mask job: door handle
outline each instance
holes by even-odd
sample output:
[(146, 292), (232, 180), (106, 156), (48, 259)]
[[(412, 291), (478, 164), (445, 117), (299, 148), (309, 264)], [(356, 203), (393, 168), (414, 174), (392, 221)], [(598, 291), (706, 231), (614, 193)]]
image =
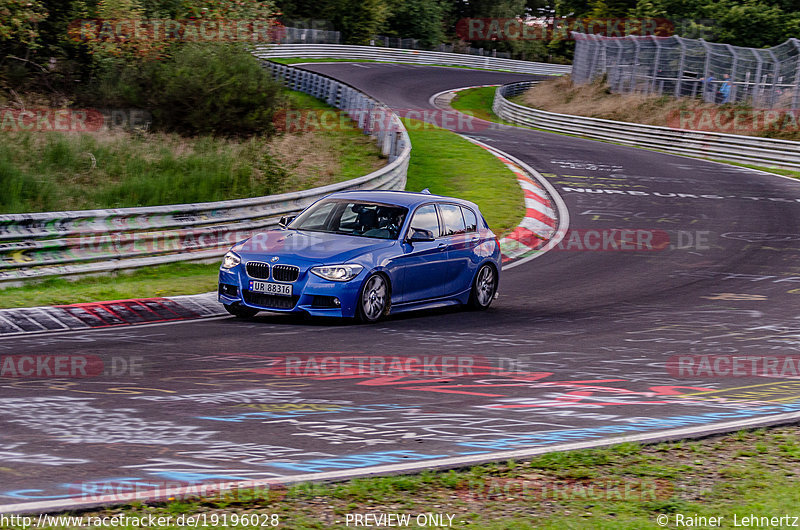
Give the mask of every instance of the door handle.
[(444, 243), (440, 243), (437, 248), (441, 251), (445, 250), (446, 248), (446, 244)]

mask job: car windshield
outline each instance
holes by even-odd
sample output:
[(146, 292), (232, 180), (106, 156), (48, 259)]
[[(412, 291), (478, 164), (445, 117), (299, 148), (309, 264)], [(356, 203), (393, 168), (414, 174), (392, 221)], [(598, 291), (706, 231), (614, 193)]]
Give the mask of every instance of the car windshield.
[(332, 199), (317, 202), (302, 213), (287, 227), (291, 229), (341, 234), (384, 239), (397, 239), (408, 209), (399, 206), (359, 201), (338, 200)]

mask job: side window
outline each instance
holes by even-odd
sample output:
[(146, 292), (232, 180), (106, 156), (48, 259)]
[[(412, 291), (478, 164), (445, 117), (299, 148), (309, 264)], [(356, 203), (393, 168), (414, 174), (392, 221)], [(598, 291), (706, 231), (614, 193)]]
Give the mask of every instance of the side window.
[(411, 229), (424, 229), (432, 232), (434, 238), (440, 237), (439, 223), (435, 205), (431, 204), (420, 207), (416, 210), (410, 224)]
[(477, 219), (476, 215), (472, 210), (468, 208), (462, 207), (462, 211), (463, 215), (466, 225), (466, 232), (473, 232), (477, 231)]
[(444, 224), (444, 231), (443, 235), (446, 236), (465, 233), (466, 229), (460, 206), (449, 204), (441, 204), (440, 207)]
[(356, 211), (353, 209), (355, 205), (349, 204), (348, 206), (342, 214), (339, 220), (339, 224), (340, 228), (344, 227), (348, 227), (354, 226), (357, 220), (358, 215)]

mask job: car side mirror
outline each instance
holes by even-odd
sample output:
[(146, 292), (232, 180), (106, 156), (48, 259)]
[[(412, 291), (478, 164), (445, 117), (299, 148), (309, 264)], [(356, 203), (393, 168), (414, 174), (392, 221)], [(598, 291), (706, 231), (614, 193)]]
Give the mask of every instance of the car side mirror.
[(412, 243), (417, 242), (428, 242), (436, 240), (434, 239), (432, 231), (425, 229), (419, 229), (411, 228), (412, 232), (408, 238), (407, 241)]
[(288, 216), (282, 216), (279, 221), (278, 225), (282, 228), (286, 228), (295, 218), (297, 216), (290, 216), (286, 215)]

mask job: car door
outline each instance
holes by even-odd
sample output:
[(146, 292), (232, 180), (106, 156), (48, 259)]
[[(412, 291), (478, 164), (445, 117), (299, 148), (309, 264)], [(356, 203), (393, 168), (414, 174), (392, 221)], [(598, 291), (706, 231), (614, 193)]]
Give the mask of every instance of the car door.
[[(434, 203), (419, 206), (412, 215), (403, 248), (403, 254), (397, 258), (403, 268), (402, 281), (402, 287), (399, 292), (393, 292), (393, 302), (398, 303), (412, 302), (440, 297), (444, 295), (444, 288), (448, 271), (446, 245), (442, 240), (438, 213)], [(412, 234), (414, 229), (429, 230), (433, 235), (434, 241), (426, 241), (408, 242), (408, 237)]]
[(472, 211), (455, 204), (443, 203), (439, 207), (443, 230), (442, 241), (446, 243), (447, 261), (447, 278), (444, 295), (453, 295), (470, 288), (474, 267), (473, 258), (475, 254), (474, 249), (479, 242), (477, 231), (477, 217)]

